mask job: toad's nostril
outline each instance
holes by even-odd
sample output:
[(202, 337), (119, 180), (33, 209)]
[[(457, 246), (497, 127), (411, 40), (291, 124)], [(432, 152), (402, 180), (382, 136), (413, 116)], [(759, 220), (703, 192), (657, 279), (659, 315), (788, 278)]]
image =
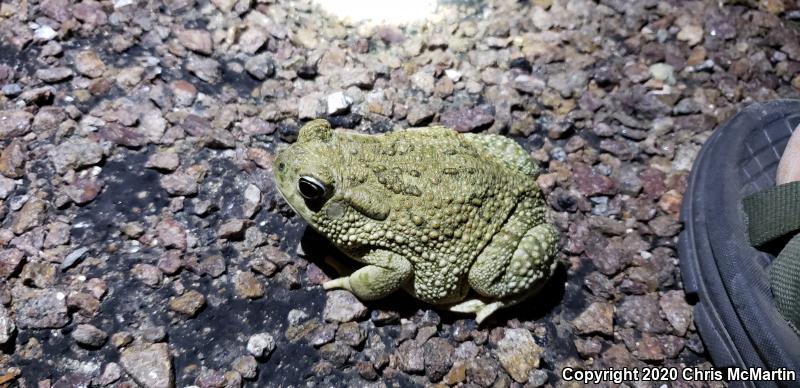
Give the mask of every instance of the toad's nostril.
[(278, 165), (278, 171), (282, 172), (284, 170), (285, 166), (286, 165), (282, 162), (281, 161)]

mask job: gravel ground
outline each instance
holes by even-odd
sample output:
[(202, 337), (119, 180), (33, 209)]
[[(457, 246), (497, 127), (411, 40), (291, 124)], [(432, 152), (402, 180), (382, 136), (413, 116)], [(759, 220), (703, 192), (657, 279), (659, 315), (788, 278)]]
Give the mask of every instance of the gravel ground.
[[(573, 386), (558, 377), (563, 367), (712, 366), (692, 322), (692, 309), (683, 294), (676, 253), (679, 208), (692, 161), (713, 128), (749, 102), (800, 96), (800, 7), (789, 0), (736, 1), (510, 0), (443, 4), (435, 20), (401, 27), (344, 23), (304, 0), (287, 5), (271, 0), (132, 1), (11, 0), (0, 3), (0, 384), (24, 387), (131, 386), (165, 387), (314, 386)], [(539, 177), (557, 227), (563, 231), (560, 271), (540, 295), (521, 306), (501, 312), (480, 327), (467, 317), (429, 308), (403, 294), (364, 305), (346, 291), (324, 292), (318, 284), (336, 275), (328, 259), (343, 258), (289, 209), (273, 187), (270, 165), (276, 150), (294, 141), (304, 120), (327, 116), (336, 126), (374, 133), (441, 122), (460, 131), (503, 133), (520, 141), (548, 171)], [(708, 386), (697, 382), (674, 382), (671, 386)]]

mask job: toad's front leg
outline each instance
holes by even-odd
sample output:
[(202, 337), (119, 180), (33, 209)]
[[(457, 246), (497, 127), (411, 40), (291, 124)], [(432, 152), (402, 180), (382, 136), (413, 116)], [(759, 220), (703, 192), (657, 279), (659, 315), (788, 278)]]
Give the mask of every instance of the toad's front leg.
[(385, 250), (374, 250), (357, 260), (369, 264), (347, 276), (328, 281), (323, 284), (323, 289), (333, 289), (340, 288), (348, 290), (363, 300), (373, 300), (385, 297), (401, 288), (402, 284), (412, 276), (412, 265), (409, 260), (393, 252)]

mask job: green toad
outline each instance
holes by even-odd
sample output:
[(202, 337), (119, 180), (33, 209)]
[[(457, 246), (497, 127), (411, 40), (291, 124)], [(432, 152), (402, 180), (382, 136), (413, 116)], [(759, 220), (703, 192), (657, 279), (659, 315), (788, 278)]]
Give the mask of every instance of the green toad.
[[(537, 292), (556, 267), (555, 255), (558, 236), (556, 229), (545, 221), (546, 206), (536, 180), (538, 167), (525, 150), (512, 140), (498, 135), (462, 134), (440, 126), (408, 129), (380, 135), (334, 131), (326, 120), (313, 120), (301, 129), (296, 143), (277, 154), (274, 169), (278, 189), (294, 210), (314, 228), (350, 257), (366, 265), (349, 275), (325, 282), (324, 289), (344, 288), (365, 301), (382, 298), (402, 288), (418, 299), (459, 312), (475, 313), (479, 323), (498, 309), (512, 305)], [(467, 298), (470, 289), (475, 290), (474, 297)]]

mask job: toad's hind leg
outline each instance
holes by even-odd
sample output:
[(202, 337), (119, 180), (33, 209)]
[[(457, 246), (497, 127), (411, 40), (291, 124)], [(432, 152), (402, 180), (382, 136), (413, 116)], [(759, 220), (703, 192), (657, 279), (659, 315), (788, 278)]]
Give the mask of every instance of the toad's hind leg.
[(324, 289), (344, 288), (363, 300), (373, 300), (382, 298), (401, 288), (402, 284), (412, 276), (412, 266), (410, 261), (401, 256), (389, 251), (376, 250), (358, 259), (360, 261), (368, 264), (349, 275), (328, 281), (323, 284)]
[(470, 269), (468, 279), (470, 286), (482, 297), (463, 302), (451, 307), (451, 311), (476, 313), (476, 320), (481, 321), (498, 309), (508, 307), (521, 301), (537, 292), (554, 271), (557, 263), (554, 259), (558, 237), (558, 233), (551, 225), (544, 223), (531, 227), (526, 212), (521, 212), (513, 216), (493, 238), (478, 257)]

